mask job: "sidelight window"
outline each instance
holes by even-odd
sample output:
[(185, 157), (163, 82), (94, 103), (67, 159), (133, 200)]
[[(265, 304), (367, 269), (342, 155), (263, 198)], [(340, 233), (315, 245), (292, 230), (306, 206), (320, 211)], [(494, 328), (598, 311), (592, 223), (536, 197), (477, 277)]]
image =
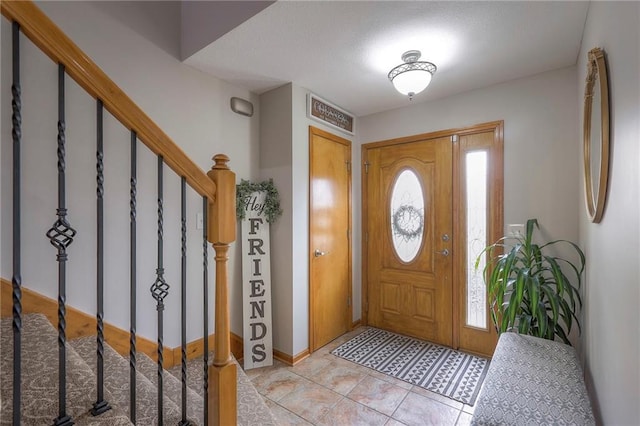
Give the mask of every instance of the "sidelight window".
[(466, 293), (467, 301), (466, 324), (473, 327), (487, 328), (487, 316), (486, 289), (483, 279), (483, 270), (486, 264), (486, 254), (481, 256), (477, 270), (475, 266), (476, 260), (486, 246), (488, 230), (487, 221), (487, 151), (470, 151), (465, 154), (466, 195), (464, 195), (466, 199), (466, 262), (467, 286)]

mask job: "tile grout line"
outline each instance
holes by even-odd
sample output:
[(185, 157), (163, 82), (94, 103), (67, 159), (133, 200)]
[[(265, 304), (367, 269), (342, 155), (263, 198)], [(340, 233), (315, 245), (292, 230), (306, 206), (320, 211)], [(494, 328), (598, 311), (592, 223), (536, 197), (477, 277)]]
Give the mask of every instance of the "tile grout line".
[(387, 419), (387, 421), (392, 418), (391, 416), (376, 409), (372, 407), (366, 405), (358, 401), (352, 399), (347, 396), (345, 396), (345, 398), (365, 408), (369, 409), (386, 417)]
[[(317, 385), (340, 396), (338, 400), (329, 407), (329, 411), (333, 409), (341, 402), (345, 399), (347, 399), (384, 416), (390, 419), (399, 420), (393, 417), (406, 398), (410, 393), (414, 393), (415, 395), (427, 398), (432, 401), (441, 404), (458, 411), (457, 422), (463, 410), (465, 404), (462, 404), (463, 408), (457, 408), (439, 400), (413, 391), (414, 385), (409, 389), (405, 389), (397, 385), (366, 373), (346, 395), (343, 395), (330, 388), (286, 367), (285, 366), (286, 371), (290, 372), (307, 382)], [(401, 400), (391, 415), (387, 415), (387, 414), (354, 400), (348, 396), (366, 377), (370, 377), (373, 379), (383, 381), (391, 385), (407, 391), (406, 395)], [(277, 401), (272, 400), (268, 396), (261, 394), (263, 397), (268, 399), (289, 412), (306, 421), (307, 420), (296, 413), (283, 406)], [(291, 391), (280, 398), (280, 400), (283, 399), (295, 391)], [(328, 412), (320, 416), (318, 420), (328, 414)], [(340, 360), (342, 358), (332, 355)], [(370, 369), (374, 371), (378, 370)], [(255, 377), (259, 377), (261, 374)]]
[(408, 391), (407, 393), (402, 399), (391, 415), (389, 417), (397, 421), (402, 423), (400, 420), (395, 418), (394, 416), (403, 403), (407, 397), (411, 392), (412, 391)]
[[(367, 373), (364, 373), (354, 386), (344, 395), (312, 379), (290, 369), (285, 367), (287, 371), (310, 383), (312, 383), (332, 392), (341, 397), (329, 407), (328, 411), (320, 416), (317, 420), (319, 421), (328, 414), (340, 403), (346, 399), (359, 405), (382, 415), (388, 419), (392, 418), (390, 416), (377, 410), (373, 407), (369, 407), (348, 397), (348, 394), (354, 390), (365, 378), (370, 377), (375, 378)], [(291, 413), (307, 422), (307, 420), (279, 403), (279, 402), (272, 399), (265, 395), (261, 394), (264, 397)], [(280, 398), (281, 400), (295, 392), (291, 391)], [(342, 358), (332, 355), (338, 359)], [(259, 377), (261, 374), (254, 377)], [(407, 390), (407, 395), (409, 391)]]
[[(311, 384), (317, 385), (321, 388), (329, 391), (338, 396), (337, 400), (329, 405), (321, 415), (309, 422), (313, 424), (327, 420), (326, 417), (340, 404), (346, 400), (364, 409), (380, 415), (387, 419), (387, 422), (392, 421), (402, 422), (394, 417), (410, 393), (414, 393), (417, 396), (427, 398), (432, 401), (457, 411), (456, 420), (456, 424), (459, 420), (463, 413), (472, 415), (465, 410), (466, 405), (473, 410), (473, 406), (462, 403), (460, 407), (450, 405), (446, 402), (442, 400), (434, 398), (427, 394), (419, 393), (413, 390), (418, 388), (430, 391), (427, 389), (389, 375), (385, 375), (391, 379), (400, 380), (404, 383), (411, 385), (408, 389), (393, 382), (371, 375), (379, 371), (375, 369), (365, 367), (361, 369), (353, 368), (354, 372), (363, 375), (343, 394), (333, 389), (300, 372), (292, 370), (291, 366), (282, 365), (271, 370), (262, 372), (250, 378), (251, 382), (260, 377), (265, 377), (280, 370), (289, 372), (295, 375), (298, 380), (302, 381), (303, 386)], [(387, 414), (352, 398), (350, 394), (367, 378), (384, 382), (390, 385), (398, 388), (406, 392), (390, 415)], [(313, 355), (317, 355), (316, 361), (326, 357), (331, 363), (333, 359), (347, 361), (355, 366), (363, 367), (355, 363), (331, 353), (336, 348), (332, 348), (324, 353), (315, 352), (307, 360), (313, 362)], [(307, 422), (308, 420), (295, 412), (291, 410), (264, 394), (261, 394), (262, 397), (272, 402), (287, 413), (293, 414), (298, 419)], [(281, 396), (281, 400), (297, 392), (293, 390)], [(317, 372), (313, 372), (313, 368), (306, 373), (315, 377)], [(336, 345), (337, 349), (344, 342)], [(452, 400), (457, 403), (460, 401)]]
[(265, 396), (262, 396), (272, 402), (281, 408), (295, 416), (300, 419), (306, 422), (310, 423), (312, 422), (309, 422), (304, 418), (296, 413), (281, 405), (278, 402), (271, 399)]

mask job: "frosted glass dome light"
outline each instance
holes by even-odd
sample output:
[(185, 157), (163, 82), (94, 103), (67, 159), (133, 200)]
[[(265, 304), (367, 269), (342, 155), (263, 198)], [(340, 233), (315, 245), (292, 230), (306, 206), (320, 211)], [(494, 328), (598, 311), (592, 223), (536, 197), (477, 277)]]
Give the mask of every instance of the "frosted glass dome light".
[(394, 68), (389, 72), (388, 77), (393, 84), (397, 91), (405, 95), (408, 95), (410, 100), (415, 95), (423, 91), (429, 84), (437, 68), (433, 63), (417, 60), (421, 57), (421, 52), (416, 50), (411, 50), (406, 52), (401, 56), (404, 63)]

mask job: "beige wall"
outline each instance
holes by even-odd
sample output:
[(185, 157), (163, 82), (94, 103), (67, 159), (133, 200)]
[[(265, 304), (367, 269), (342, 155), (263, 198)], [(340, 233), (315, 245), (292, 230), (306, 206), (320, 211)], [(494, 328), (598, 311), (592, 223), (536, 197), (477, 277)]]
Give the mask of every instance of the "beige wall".
[[(575, 101), (575, 66), (458, 95), (435, 102), (419, 104), (374, 115), (358, 118), (353, 148), (353, 285), (354, 305), (353, 320), (361, 319), (361, 236), (360, 215), (361, 209), (360, 144), (379, 140), (503, 119), (505, 123), (505, 223), (522, 223), (532, 216), (540, 219), (545, 235), (578, 241), (577, 204), (581, 197), (576, 191), (578, 184), (577, 144), (578, 134), (576, 126), (578, 111)], [(291, 271), (291, 297), (291, 306), (283, 306), (286, 313), (273, 314), (292, 319), (291, 355), (308, 348), (308, 125), (324, 126), (306, 117), (306, 90), (292, 84), (291, 94), (292, 98), (291, 219), (290, 235), (292, 244), (291, 258), (274, 260), (273, 269)], [(270, 151), (274, 147), (263, 138), (260, 143)], [(266, 114), (265, 95), (262, 95), (261, 111)], [(290, 153), (283, 146), (280, 151), (285, 159)], [(289, 354), (288, 347), (275, 346)], [(270, 177), (262, 170), (263, 178)], [(290, 184), (283, 182), (284, 188)]]
[(294, 232), (293, 249), (294, 280), (293, 284), (294, 296), (293, 302), (294, 316), (294, 354), (298, 354), (309, 347), (309, 219), (309, 126), (313, 126), (353, 141), (353, 137), (314, 119), (310, 119), (307, 114), (307, 97), (310, 92), (305, 88), (293, 85), (293, 166)]
[[(569, 67), (453, 96), (436, 101), (412, 105), (402, 108), (360, 118), (358, 122), (358, 143), (363, 143), (453, 128), (458, 128), (489, 121), (504, 120), (504, 208), (505, 226), (510, 223), (524, 223), (529, 218), (538, 218), (544, 235), (578, 241), (577, 206), (581, 194), (576, 190), (578, 186), (578, 133), (576, 125), (578, 110), (575, 100), (576, 68)], [(360, 182), (354, 178), (354, 211), (360, 211), (361, 197)], [(354, 296), (354, 306), (360, 306), (360, 288), (356, 286), (357, 292)], [(360, 257), (360, 235), (355, 243), (356, 258)], [(361, 152), (357, 148), (354, 153), (359, 157)]]
[[(505, 223), (521, 223), (530, 217), (538, 217), (547, 236), (579, 240), (588, 257), (585, 292), (584, 333), (579, 342), (592, 395), (604, 424), (635, 424), (640, 416), (640, 318), (637, 307), (640, 302), (640, 192), (639, 57), (640, 3), (591, 3), (578, 65), (429, 102), (359, 118), (353, 152), (354, 320), (360, 318), (360, 144), (385, 139), (498, 120), (505, 120)], [(143, 7), (133, 7), (124, 21), (121, 5), (45, 2), (40, 5), (204, 170), (209, 168), (212, 153), (227, 152), (239, 178), (256, 179), (274, 177), (281, 191), (285, 214), (274, 226), (273, 247), (284, 251), (274, 258), (274, 347), (293, 356), (306, 348), (308, 340), (308, 124), (319, 125), (306, 118), (306, 90), (289, 84), (283, 99), (269, 100), (269, 94), (258, 97), (177, 62), (175, 44), (147, 18)], [(25, 183), (39, 189), (25, 193), (25, 265), (39, 265), (25, 269), (24, 280), (29, 287), (54, 296), (55, 252), (42, 237), (55, 215), (55, 164), (51, 159), (55, 150), (55, 66), (25, 42), (23, 58), (24, 125), (38, 123), (30, 130), (25, 130)], [(589, 224), (584, 213), (579, 142), (586, 52), (597, 44), (608, 53), (612, 109), (612, 150), (610, 194), (602, 224)], [(70, 97), (78, 101), (69, 107), (69, 183), (78, 195), (69, 195), (73, 223), (92, 230), (94, 166), (93, 139), (93, 103), (70, 84)], [(110, 234), (107, 243), (116, 253), (109, 263), (126, 265), (128, 216), (127, 133), (107, 118), (106, 128), (110, 135), (106, 156), (115, 161), (107, 168), (107, 184), (125, 191), (124, 196), (107, 195), (109, 207), (123, 215), (109, 215)], [(95, 274), (92, 238), (89, 230), (73, 244), (70, 255), (76, 266), (70, 269), (71, 303), (91, 312), (95, 296), (85, 282)], [(1, 257), (1, 276), (10, 279), (10, 166), (10, 109), (2, 108)], [(140, 226), (141, 238), (151, 241), (141, 257), (140, 307), (152, 319), (154, 307), (147, 288), (152, 283), (155, 233), (152, 220)], [(139, 191), (139, 206), (154, 218), (154, 157), (140, 148), (140, 184), (148, 187)], [(239, 246), (232, 250), (232, 330), (241, 335), (241, 304)], [(2, 19), (2, 106), (9, 105), (9, 25)], [(118, 306), (126, 287), (107, 299), (107, 319), (126, 329), (127, 306)], [(234, 114), (227, 107), (231, 95), (253, 100), (257, 113), (252, 119)], [(176, 235), (176, 203), (167, 202), (167, 234)], [(112, 266), (108, 281), (127, 282), (127, 272)], [(155, 323), (151, 320), (140, 323), (139, 332), (148, 337), (155, 337)], [(177, 200), (177, 181), (167, 178), (168, 200)], [(177, 344), (177, 328), (169, 324), (167, 345)], [(160, 12), (162, 25), (172, 22), (170, 5)], [(171, 292), (168, 311), (175, 314), (178, 293)], [(196, 310), (188, 317), (194, 334), (199, 321)], [(47, 114), (34, 113), (31, 104), (47, 105)], [(190, 227), (189, 234), (196, 254), (198, 233)], [(168, 273), (176, 289), (176, 263)], [(198, 209), (198, 197), (189, 197), (189, 208)], [(200, 287), (197, 278), (189, 287), (195, 294)], [(176, 247), (166, 249), (165, 256), (176, 256)], [(30, 212), (49, 211), (48, 217)]]
[[(582, 109), (587, 52), (594, 47), (602, 47), (607, 54), (611, 110), (611, 150), (609, 192), (601, 224), (592, 224), (587, 219), (582, 198), (579, 207), (580, 240), (585, 249), (588, 261), (586, 274), (583, 348), (586, 372), (591, 393), (604, 425), (637, 425), (640, 418), (640, 316), (638, 306), (640, 302), (640, 167), (640, 31), (640, 2), (625, 3), (591, 2), (578, 61), (577, 95), (576, 104)], [(579, 190), (583, 195), (582, 172)], [(578, 126), (582, 129), (582, 116)]]
[(274, 348), (290, 355), (298, 355), (309, 348), (309, 224), (308, 220), (309, 212), (308, 204), (309, 196), (309, 141), (308, 134), (310, 125), (349, 138), (348, 136), (317, 121), (309, 119), (307, 115), (307, 100), (308, 90), (293, 84), (288, 84), (260, 95), (261, 115), (260, 163), (262, 179), (273, 178), (282, 194), (283, 215), (272, 229), (272, 269), (274, 292)]
[[(40, 7), (205, 171), (211, 167), (211, 156), (220, 152), (228, 154), (239, 178), (258, 178), (258, 142), (259, 108), (253, 118), (233, 114), (229, 107), (229, 97), (236, 96), (257, 102), (257, 96), (180, 63), (170, 52), (176, 50), (162, 34), (179, 27), (179, 13), (175, 15), (171, 5), (147, 10), (143, 4), (129, 5), (127, 19), (122, 19), (123, 4), (106, 2), (42, 2)], [(23, 133), (23, 282), (28, 287), (53, 297), (57, 295), (55, 252), (43, 235), (55, 219), (56, 197), (56, 128), (57, 66), (22, 37)], [(87, 312), (95, 312), (95, 102), (67, 78), (67, 149), (69, 218), (79, 233), (70, 249), (68, 303)], [(106, 280), (110, 288), (105, 300), (105, 319), (124, 329), (128, 328), (129, 133), (107, 114), (105, 118), (106, 240)], [(140, 143), (139, 150), (138, 227), (138, 282), (139, 334), (152, 339), (156, 337), (155, 306), (148, 289), (155, 279), (155, 168), (156, 158)], [(166, 302), (166, 328), (165, 343), (170, 346), (179, 346), (179, 308), (180, 298), (179, 179), (165, 168), (165, 258), (166, 278), (172, 288)], [(202, 231), (195, 229), (196, 212), (200, 212), (201, 199), (192, 192), (188, 198), (188, 226), (189, 252), (188, 291), (192, 306), (188, 313), (188, 340), (201, 337)], [(10, 211), (11, 109), (2, 108), (2, 135), (1, 200), (2, 220), (1, 273), (3, 278), (11, 279), (11, 220)], [(231, 252), (231, 269), (232, 330), (241, 334), (241, 300), (239, 247), (236, 243)], [(2, 18), (2, 105), (10, 105), (11, 53), (10, 24)], [(211, 284), (214, 276), (212, 248), (209, 255)], [(176, 28), (166, 28), (175, 21)]]
[(293, 268), (292, 253), (293, 249), (292, 186), (292, 85), (288, 84), (260, 95), (260, 180), (272, 178), (280, 194), (280, 201), (283, 214), (271, 227), (271, 268), (272, 302), (273, 348), (288, 354), (293, 354), (293, 307), (292, 272)]

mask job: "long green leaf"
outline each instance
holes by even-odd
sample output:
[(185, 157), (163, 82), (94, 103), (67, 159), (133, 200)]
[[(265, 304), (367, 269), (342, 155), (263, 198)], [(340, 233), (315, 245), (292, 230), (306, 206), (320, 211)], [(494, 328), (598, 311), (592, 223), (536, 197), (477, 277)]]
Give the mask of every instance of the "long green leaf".
[[(484, 249), (476, 260), (475, 265), (477, 270), (483, 255), (487, 257), (483, 272), (491, 309), (491, 317), (499, 333), (513, 328), (522, 333), (526, 333), (550, 339), (556, 336), (568, 343), (566, 336), (571, 330), (574, 319), (581, 333), (581, 328), (576, 312), (583, 306), (580, 291), (585, 264), (585, 255), (576, 244), (566, 240), (556, 240), (539, 245), (533, 242), (535, 229), (540, 228), (537, 219), (528, 219), (524, 236), (504, 237)], [(546, 252), (552, 246), (566, 244), (574, 249), (580, 260), (576, 264), (564, 258), (554, 256)]]
[(534, 276), (528, 282), (529, 286), (528, 291), (529, 293), (531, 310), (532, 314), (536, 320), (536, 322), (540, 322), (540, 318), (538, 318), (538, 305), (540, 301), (540, 284), (538, 276)]
[(552, 312), (552, 323), (553, 325), (557, 324), (559, 316), (559, 303), (556, 295), (551, 288), (547, 285), (542, 285), (541, 290), (545, 295)]
[(557, 335), (562, 339), (564, 343), (569, 345), (571, 344), (563, 328), (558, 324), (557, 324), (554, 331), (556, 335)]

